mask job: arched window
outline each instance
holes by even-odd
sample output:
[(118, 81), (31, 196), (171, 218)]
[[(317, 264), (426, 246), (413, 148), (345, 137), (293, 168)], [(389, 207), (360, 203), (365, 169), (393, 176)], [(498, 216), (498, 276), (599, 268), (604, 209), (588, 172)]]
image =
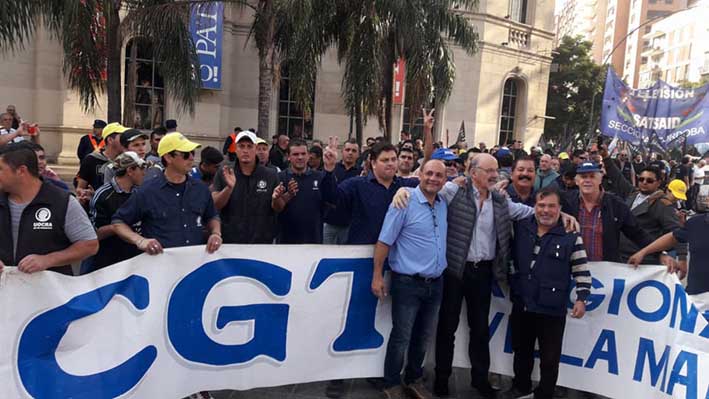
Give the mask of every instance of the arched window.
[[(278, 133), (287, 135), (292, 138), (313, 139), (313, 117), (312, 112), (304, 112), (301, 106), (295, 101), (290, 90), (290, 81), (287, 67), (282, 66), (281, 71), (281, 77), (279, 87)], [(315, 97), (313, 93), (311, 104), (311, 111), (315, 106)]]
[(519, 83), (517, 79), (513, 78), (509, 78), (505, 82), (503, 91), (503, 95), (501, 111), (501, 117), (499, 135), (499, 145), (505, 145), (514, 137), (517, 114), (517, 105), (519, 90)]
[(157, 68), (153, 55), (153, 50), (149, 41), (139, 38), (134, 38), (129, 41), (126, 48), (124, 98), (124, 125), (133, 128), (151, 130), (164, 123), (164, 82)]

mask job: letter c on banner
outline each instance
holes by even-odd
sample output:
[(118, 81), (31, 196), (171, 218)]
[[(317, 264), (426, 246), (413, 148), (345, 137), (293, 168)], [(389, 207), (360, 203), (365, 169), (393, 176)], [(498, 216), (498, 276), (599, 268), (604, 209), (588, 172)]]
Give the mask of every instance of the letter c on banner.
[(283, 362), (286, 357), (286, 339), (289, 305), (283, 304), (259, 304), (244, 306), (220, 307), (217, 316), (217, 328), (222, 328), (232, 321), (254, 321), (253, 338), (245, 344), (233, 345), (221, 345), (207, 336), (203, 324), (202, 316), (204, 304), (211, 289), (222, 280), (233, 277), (248, 277), (265, 285), (274, 295), (283, 296), (290, 292), (292, 275), (290, 271), (269, 263), (248, 259), (219, 259), (205, 264), (192, 272), (179, 282), (171, 295), (169, 302), (167, 323), (169, 339), (177, 353), (188, 361), (210, 365), (221, 366), (246, 363), (261, 354)]
[(121, 281), (104, 286), (73, 298), (64, 305), (42, 313), (29, 322), (22, 334), (19, 343), (17, 365), (21, 381), (28, 393), (35, 398), (82, 398), (117, 397), (129, 391), (142, 379), (157, 357), (157, 350), (155, 346), (147, 346), (122, 364), (104, 372), (83, 376), (71, 375), (62, 370), (57, 361), (55, 351), (71, 323), (82, 318), (99, 312), (117, 295), (123, 296), (139, 310), (145, 310), (149, 304), (149, 281), (143, 277), (133, 275)]

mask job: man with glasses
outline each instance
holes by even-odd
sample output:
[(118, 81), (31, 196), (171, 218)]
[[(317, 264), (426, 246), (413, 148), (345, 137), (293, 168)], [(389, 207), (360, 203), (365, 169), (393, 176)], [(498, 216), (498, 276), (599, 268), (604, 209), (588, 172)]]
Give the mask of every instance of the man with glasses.
[[(639, 191), (629, 196), (626, 202), (641, 228), (650, 235), (653, 240), (665, 234), (680, 228), (680, 222), (674, 207), (674, 197), (666, 194), (660, 189), (660, 171), (654, 167), (646, 167), (637, 178)], [(624, 263), (641, 248), (636, 245), (626, 235), (622, 235), (620, 246), (621, 259)], [(645, 258), (644, 264), (660, 264), (659, 254), (651, 254)], [(686, 247), (680, 247), (680, 256), (686, 254)]]
[[(159, 144), (158, 151), (165, 169), (164, 173), (147, 182), (129, 198), (126, 202), (112, 217), (115, 233), (124, 240), (136, 246), (139, 250), (151, 255), (157, 255), (163, 252), (163, 248), (167, 248), (207, 244), (205, 249), (210, 253), (216, 251), (222, 243), (220, 221), (208, 188), (203, 182), (187, 177), (194, 163), (194, 150), (201, 145), (190, 141), (177, 131), (166, 135)], [(130, 226), (141, 223), (141, 233), (135, 232)], [(205, 239), (205, 229), (209, 238)]]
[[(449, 392), (448, 381), (452, 371), (455, 333), (458, 327), (463, 298), (466, 302), (469, 336), (468, 354), (471, 365), (471, 384), (484, 398), (495, 398), (498, 390), (492, 387), (488, 379), (490, 363), (488, 318), (490, 307), (493, 280), (507, 281), (512, 222), (529, 217), (534, 214), (534, 208), (513, 202), (493, 189), (499, 178), (497, 159), (489, 154), (479, 153), (471, 160), (467, 177), (461, 186), (453, 182), (446, 183), (440, 194), (448, 205), (446, 249), (447, 268), (443, 278), (443, 293), (438, 322), (436, 341), (436, 364), (434, 390), (438, 396), (447, 396)], [(394, 200), (395, 207), (400, 207), (408, 202), (408, 192), (400, 189)], [(568, 215), (561, 215), (565, 225), (575, 224)]]
[(581, 164), (588, 161), (589, 160), (589, 156), (587, 152), (585, 150), (581, 149), (577, 149), (573, 151), (572, 156), (572, 163), (574, 167), (575, 168), (576, 168)]
[(459, 160), (459, 156), (455, 152), (454, 150), (447, 148), (439, 148), (432, 153), (431, 159), (441, 160), (444, 164), (446, 168), (447, 180), (452, 180), (459, 176), (456, 161)]

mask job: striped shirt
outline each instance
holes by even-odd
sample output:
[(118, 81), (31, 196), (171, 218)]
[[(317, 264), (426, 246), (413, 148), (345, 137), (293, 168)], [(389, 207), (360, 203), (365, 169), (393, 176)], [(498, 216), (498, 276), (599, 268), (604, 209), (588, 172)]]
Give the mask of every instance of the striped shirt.
[[(586, 253), (584, 246), (582, 236), (577, 236), (571, 257), (571, 275), (576, 284), (575, 290), (577, 298), (577, 301), (585, 301), (590, 293), (592, 279)], [(540, 245), (541, 237), (537, 236), (533, 252), (532, 260), (530, 266), (530, 270), (534, 270), (536, 259), (540, 251)]]

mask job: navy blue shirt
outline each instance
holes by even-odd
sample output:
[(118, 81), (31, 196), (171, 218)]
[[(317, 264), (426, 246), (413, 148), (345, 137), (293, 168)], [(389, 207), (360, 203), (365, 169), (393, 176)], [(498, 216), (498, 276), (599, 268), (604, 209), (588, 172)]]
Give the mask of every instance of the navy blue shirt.
[(674, 238), (681, 243), (688, 243), (688, 249), (690, 253), (686, 292), (691, 295), (695, 295), (709, 292), (709, 268), (706, 263), (709, 258), (709, 214), (701, 214), (687, 220), (685, 226), (673, 232)]
[(188, 177), (183, 184), (170, 184), (162, 173), (154, 178), (147, 181), (135, 191), (126, 202), (112, 217), (112, 223), (122, 222), (130, 226), (141, 221), (142, 237), (157, 239), (164, 248), (206, 244), (205, 227), (209, 221), (218, 217), (209, 189), (203, 182)]
[(278, 216), (278, 221), (280, 232), (278, 238), (278, 243), (287, 244), (322, 244), (323, 240), (322, 228), (323, 224), (323, 203), (320, 187), (324, 172), (315, 171), (308, 169), (302, 174), (294, 174), (290, 168), (279, 173), (279, 180), (287, 189), (290, 180), (294, 179), (298, 185), (298, 192), (287, 204), (285, 208)]
[(372, 173), (365, 177), (353, 177), (337, 185), (333, 172), (326, 172), (322, 182), (323, 197), (327, 202), (334, 203), (339, 209), (342, 205), (351, 211), (351, 222), (347, 244), (354, 245), (375, 244), (378, 240), (380, 231), (389, 206), (397, 190), (402, 187), (417, 187), (420, 181), (415, 178), (406, 178), (394, 177), (391, 185), (387, 188), (380, 184)]
[[(328, 224), (342, 227), (350, 225), (351, 217), (351, 211), (344, 206), (336, 207), (335, 204), (328, 204), (325, 213), (324, 222)], [(350, 178), (360, 176), (362, 172), (362, 167), (356, 165), (347, 170), (342, 162), (338, 162), (335, 167), (333, 173), (338, 184)]]
[(533, 207), (535, 206), (535, 192), (533, 189), (526, 201), (523, 201), (515, 189), (512, 183), (510, 183), (507, 188), (507, 192), (511, 200), (516, 203), (519, 203)]

